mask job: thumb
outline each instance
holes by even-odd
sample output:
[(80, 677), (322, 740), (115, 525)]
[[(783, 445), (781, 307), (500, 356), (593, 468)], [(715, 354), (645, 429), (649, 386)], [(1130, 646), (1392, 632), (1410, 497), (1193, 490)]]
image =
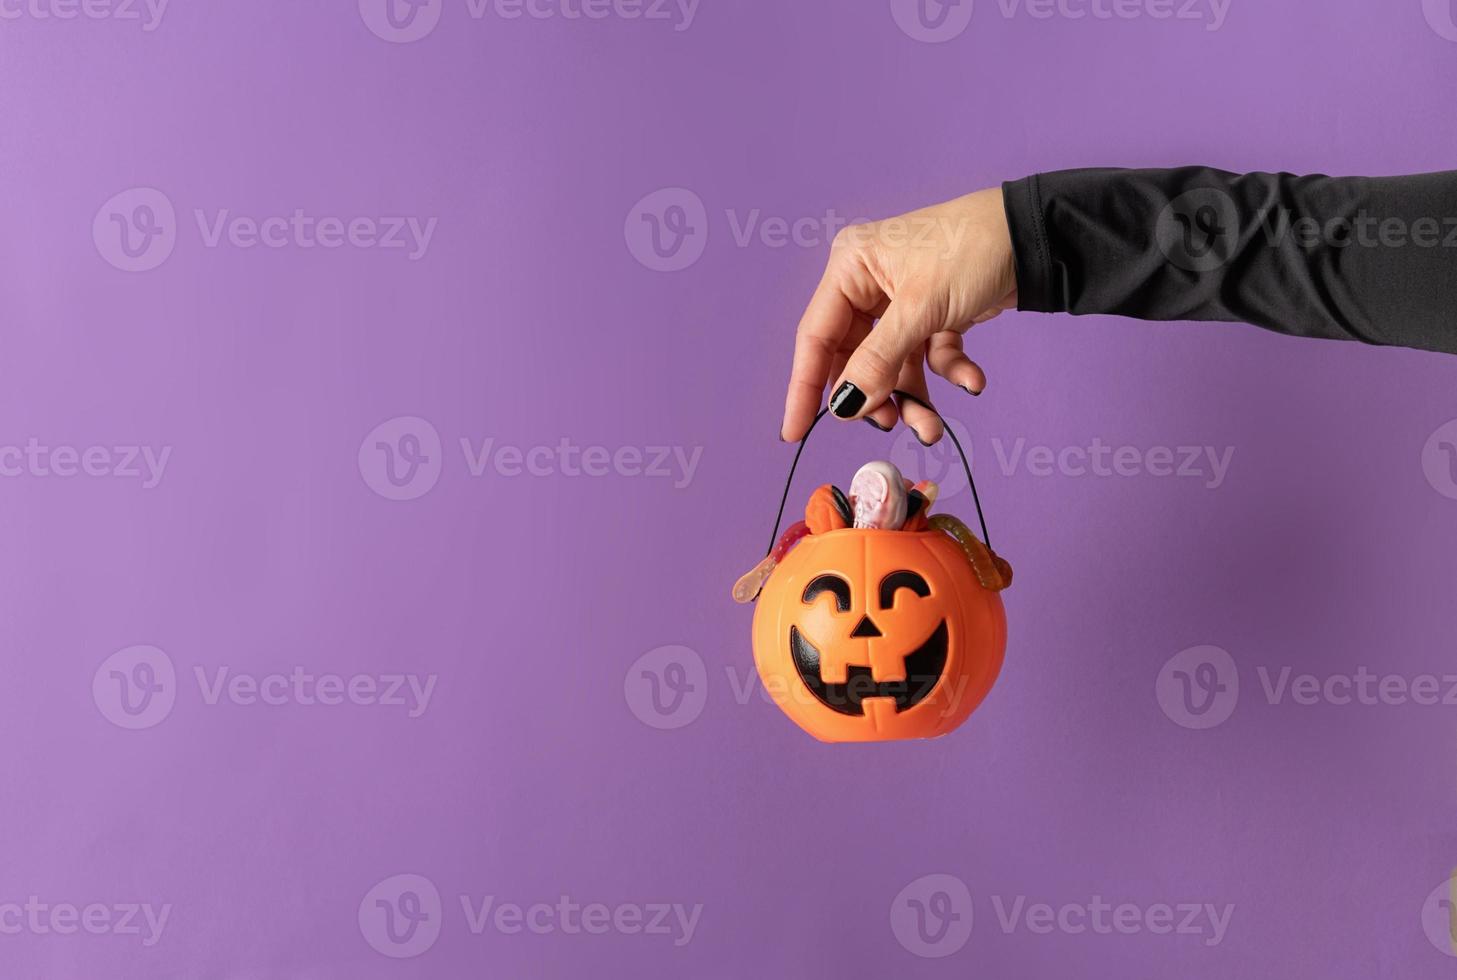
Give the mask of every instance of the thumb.
[(932, 308), (923, 302), (902, 298), (891, 303), (875, 326), (852, 354), (834, 388), (829, 407), (834, 415), (842, 419), (855, 419), (877, 408), (889, 398), (905, 362), (936, 330), (937, 319)]

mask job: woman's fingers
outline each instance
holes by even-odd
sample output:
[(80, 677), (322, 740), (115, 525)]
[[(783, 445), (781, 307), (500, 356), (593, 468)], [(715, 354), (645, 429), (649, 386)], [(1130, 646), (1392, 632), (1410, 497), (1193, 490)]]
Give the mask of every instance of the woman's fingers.
[[(888, 421), (891, 413), (882, 411), (908, 360), (915, 358), (915, 377), (924, 382), (926, 357), (934, 370), (971, 392), (981, 392), (986, 380), (979, 368), (964, 356), (954, 333), (927, 344), (933, 335), (989, 319), (1016, 302), (1015, 264), (1001, 188), (988, 188), (899, 218), (857, 226), (837, 236), (825, 275), (801, 323), (781, 437), (800, 438), (816, 413), (826, 380), (830, 382), (829, 409), (840, 419), (873, 418), (876, 423)], [(903, 231), (908, 221), (930, 229), (930, 240), (906, 241)], [(858, 345), (845, 346), (852, 325), (868, 324), (880, 318)], [(939, 437), (939, 425), (929, 418), (915, 426), (921, 436)], [(836, 372), (835, 353), (849, 352), (842, 369)], [(905, 415), (914, 420), (918, 414), (913, 405)]]
[[(898, 397), (896, 401), (902, 417), (923, 445), (930, 445), (941, 439), (944, 429), (940, 419), (935, 412), (914, 401)], [(917, 351), (914, 356), (905, 362), (897, 380), (896, 388), (913, 396), (929, 406), (930, 402), (924, 370), (923, 351)]]
[[(829, 377), (839, 377), (843, 372), (852, 352), (865, 338), (872, 328), (873, 320), (869, 315), (857, 313), (853, 319), (852, 325), (839, 351), (832, 360)], [(894, 404), (888, 401), (865, 415), (865, 422), (883, 431), (891, 431), (899, 420), (899, 414)]]
[(799, 324), (780, 435), (781, 440), (797, 441), (804, 436), (819, 409), (834, 357), (840, 350), (854, 319), (856, 310), (827, 273), (817, 288)]
[(830, 402), (831, 412), (841, 419), (858, 418), (884, 403), (896, 385), (901, 369), (914, 352), (919, 354), (925, 342), (946, 314), (930, 303), (907, 297), (897, 297), (887, 308), (877, 324), (850, 357), (845, 369), (835, 383)]
[(981, 368), (964, 354), (962, 334), (953, 331), (941, 331), (931, 336), (928, 347), (927, 362), (934, 373), (974, 395), (979, 395), (986, 386), (986, 377)]
[[(895, 406), (888, 402), (864, 416), (866, 422), (882, 431), (890, 431), (899, 420), (899, 415)], [(847, 340), (846, 347), (833, 358), (830, 373), (830, 377), (838, 377), (843, 371), (848, 360), (850, 351), (863, 338), (865, 331), (859, 329), (859, 337), (855, 336), (858, 328), (852, 328), (851, 336)]]
[(888, 432), (894, 428), (900, 417), (896, 405), (887, 400), (875, 409), (865, 415), (866, 422), (883, 431)]

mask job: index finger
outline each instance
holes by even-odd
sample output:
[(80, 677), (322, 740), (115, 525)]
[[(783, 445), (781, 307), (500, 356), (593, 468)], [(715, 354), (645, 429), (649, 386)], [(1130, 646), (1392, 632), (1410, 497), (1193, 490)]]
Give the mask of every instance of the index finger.
[(820, 407), (833, 359), (849, 332), (855, 313), (853, 305), (827, 273), (815, 290), (798, 328), (780, 436), (783, 441), (797, 441), (804, 436)]

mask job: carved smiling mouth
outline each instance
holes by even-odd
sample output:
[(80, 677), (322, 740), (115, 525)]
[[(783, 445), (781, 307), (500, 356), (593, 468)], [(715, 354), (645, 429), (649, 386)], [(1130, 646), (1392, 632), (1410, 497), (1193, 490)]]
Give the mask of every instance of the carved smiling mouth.
[(827, 683), (821, 677), (821, 654), (796, 627), (791, 627), (789, 640), (792, 657), (800, 678), (817, 700), (838, 713), (855, 716), (864, 716), (863, 701), (870, 698), (892, 698), (898, 712), (909, 709), (928, 696), (942, 676), (947, 661), (948, 631), (944, 619), (926, 642), (905, 657), (906, 679), (901, 681), (876, 682), (869, 666), (848, 665), (845, 683)]

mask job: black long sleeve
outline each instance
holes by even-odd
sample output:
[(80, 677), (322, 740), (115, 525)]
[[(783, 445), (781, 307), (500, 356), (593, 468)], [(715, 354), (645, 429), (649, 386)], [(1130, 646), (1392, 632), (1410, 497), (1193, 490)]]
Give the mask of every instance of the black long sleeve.
[(1160, 170), (1086, 169), (1039, 174), (1002, 185), (1016, 259), (1020, 309), (1078, 314), (1105, 313), (1145, 319), (1244, 321), (1290, 335), (1343, 339), (1457, 353), (1457, 172), (1379, 178), (1253, 173), (1238, 175), (1206, 167)]

